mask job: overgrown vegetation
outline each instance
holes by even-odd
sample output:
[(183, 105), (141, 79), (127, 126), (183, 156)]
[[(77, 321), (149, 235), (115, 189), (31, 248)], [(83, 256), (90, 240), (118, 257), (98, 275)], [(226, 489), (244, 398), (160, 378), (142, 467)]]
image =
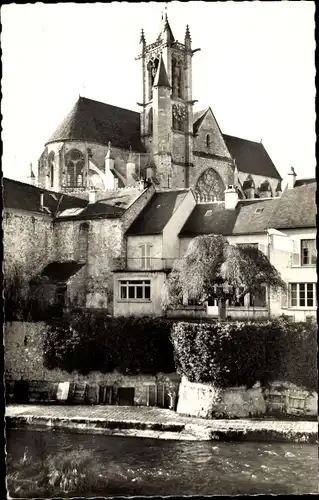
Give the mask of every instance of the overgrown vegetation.
[(163, 308), (180, 304), (185, 300), (191, 300), (202, 303), (211, 298), (216, 298), (218, 302), (220, 319), (225, 319), (225, 304), (228, 299), (239, 299), (249, 293), (253, 295), (258, 294), (263, 286), (271, 288), (273, 292), (286, 289), (286, 285), (279, 273), (266, 256), (257, 248), (250, 246), (238, 246), (229, 244), (225, 236), (213, 234), (195, 237), (190, 243), (184, 257), (176, 262), (164, 288), (162, 300)]
[(23, 456), (16, 464), (9, 455), (8, 463), (10, 471), (7, 475), (7, 487), (9, 492), (12, 496), (20, 498), (61, 496), (68, 496), (75, 493), (103, 492), (108, 485), (106, 480), (101, 476), (102, 468), (101, 464), (96, 464), (93, 451), (87, 450), (81, 447), (76, 448), (69, 451), (64, 451), (56, 454), (48, 455), (44, 439), (40, 434), (35, 443), (37, 453), (35, 457), (29, 455), (27, 447)]
[(159, 318), (143, 317), (110, 317), (104, 312), (83, 312), (75, 315), (53, 320), (50, 325), (43, 344), (43, 350), (45, 366), (50, 369), (57, 368), (71, 372), (75, 370), (83, 374), (87, 374), (91, 371), (98, 371), (105, 373), (116, 370), (124, 374), (137, 374), (141, 373), (154, 374), (160, 372), (170, 373), (175, 371), (172, 346), (169, 336), (172, 325), (171, 321)]
[(317, 390), (318, 379), (317, 372), (317, 329), (316, 322), (311, 320), (303, 323), (291, 323), (282, 319), (278, 320), (256, 323), (248, 322), (205, 324), (179, 323), (172, 327), (171, 338), (174, 348), (174, 355), (177, 372), (194, 382), (211, 382), (225, 388), (227, 387), (243, 385), (250, 388), (259, 380), (263, 386), (274, 380), (281, 380), (293, 383), (308, 390)]

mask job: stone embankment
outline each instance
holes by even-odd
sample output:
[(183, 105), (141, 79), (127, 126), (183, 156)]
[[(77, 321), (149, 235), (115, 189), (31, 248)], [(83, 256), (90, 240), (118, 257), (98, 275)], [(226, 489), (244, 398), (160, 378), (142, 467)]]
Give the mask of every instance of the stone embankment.
[(75, 430), (81, 432), (91, 432), (112, 435), (133, 436), (163, 439), (185, 440), (264, 441), (318, 443), (318, 422), (300, 421), (265, 420), (258, 419), (212, 420), (182, 416), (170, 410), (152, 407), (96, 406), (62, 406), (26, 405), (7, 405), (6, 410), (6, 422), (7, 428), (23, 427), (56, 429), (63, 428)]

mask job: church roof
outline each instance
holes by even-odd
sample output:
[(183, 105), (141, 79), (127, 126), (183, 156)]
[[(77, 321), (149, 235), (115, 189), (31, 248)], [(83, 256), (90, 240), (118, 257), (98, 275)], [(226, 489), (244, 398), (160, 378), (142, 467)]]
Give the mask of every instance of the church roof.
[[(271, 177), (280, 180), (282, 179), (274, 164), (268, 154), (262, 143), (260, 143), (232, 136), (226, 134), (222, 134), (223, 138), (231, 156), (235, 160), (239, 171), (249, 174), (261, 175), (265, 177)], [(196, 134), (206, 115), (210, 108), (206, 108), (206, 109), (194, 112), (194, 119), (193, 126), (194, 134)]]
[(239, 171), (251, 174), (261, 175), (265, 177), (272, 177), (281, 180), (281, 177), (275, 166), (262, 143), (223, 134), (226, 145), (231, 155), (235, 160)]
[(195, 236), (203, 234), (221, 234), (225, 235), (256, 234), (263, 232), (268, 228), (281, 229), (288, 229), (316, 227), (316, 198), (315, 200), (316, 182), (301, 185), (285, 191), (281, 197), (268, 199), (255, 199), (239, 201), (234, 210), (225, 210), (224, 202), (220, 203), (201, 203), (196, 205), (180, 232), (180, 236)]
[(161, 234), (164, 228), (169, 221), (176, 209), (187, 194), (189, 190), (185, 189), (185, 190), (172, 191), (156, 192), (132, 224), (127, 231), (126, 235), (148, 235)]
[(140, 152), (145, 151), (140, 139), (140, 113), (96, 101), (83, 97), (79, 97), (79, 99), (46, 144), (61, 141), (80, 141), (91, 142), (106, 145), (111, 141), (112, 147), (127, 149), (131, 146), (133, 151)]
[(167, 13), (165, 13), (162, 17), (160, 32), (160, 33), (157, 39), (159, 41), (166, 41), (166, 39), (169, 43), (173, 43), (175, 40), (173, 33), (168, 20)]
[(43, 213), (40, 206), (40, 193), (43, 193), (43, 205), (49, 210), (48, 215), (54, 215), (57, 209), (62, 210), (79, 207), (86, 207), (88, 201), (75, 197), (60, 193), (42, 189), (33, 185), (6, 178), (3, 178), (3, 204), (4, 208), (18, 209), (27, 211)]

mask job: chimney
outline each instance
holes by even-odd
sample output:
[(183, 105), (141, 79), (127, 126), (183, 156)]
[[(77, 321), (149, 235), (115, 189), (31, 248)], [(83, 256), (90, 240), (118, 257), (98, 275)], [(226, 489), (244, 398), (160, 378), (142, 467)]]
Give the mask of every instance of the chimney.
[(44, 204), (44, 194), (41, 190), (40, 195), (40, 210), (43, 210)]
[(234, 186), (230, 185), (224, 192), (225, 202), (225, 209), (229, 210), (233, 210), (236, 208), (238, 201), (238, 193)]
[(297, 174), (295, 172), (293, 167), (290, 168), (292, 169), (288, 172), (287, 177), (287, 188), (289, 189), (293, 189), (296, 181)]
[(89, 191), (89, 203), (91, 204), (96, 202), (96, 191), (94, 189)]

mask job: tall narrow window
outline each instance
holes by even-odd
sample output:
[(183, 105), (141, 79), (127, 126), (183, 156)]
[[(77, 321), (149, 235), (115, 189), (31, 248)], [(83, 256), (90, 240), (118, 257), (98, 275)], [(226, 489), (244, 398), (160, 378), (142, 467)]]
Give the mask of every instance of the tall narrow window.
[(52, 188), (54, 185), (54, 166), (55, 165), (51, 164), (50, 169), (50, 182)]
[(54, 163), (55, 155), (53, 151), (51, 151), (48, 158), (49, 175), (50, 183), (50, 187), (53, 187), (54, 185), (54, 168), (55, 164)]
[(81, 262), (86, 262), (88, 257), (88, 240), (89, 228), (89, 224), (85, 223), (81, 224), (79, 229), (78, 248), (78, 261)]
[(141, 268), (146, 269), (150, 269), (151, 267), (151, 245), (147, 244), (143, 244), (140, 248), (141, 254)]
[(316, 258), (317, 260), (316, 250), (315, 239), (304, 239), (306, 240), (301, 240), (301, 265), (316, 265)]
[(206, 147), (209, 148), (210, 148), (211, 144), (211, 141), (210, 136), (208, 133), (206, 136)]
[(153, 110), (151, 107), (148, 112), (148, 133), (151, 135), (153, 132)]

